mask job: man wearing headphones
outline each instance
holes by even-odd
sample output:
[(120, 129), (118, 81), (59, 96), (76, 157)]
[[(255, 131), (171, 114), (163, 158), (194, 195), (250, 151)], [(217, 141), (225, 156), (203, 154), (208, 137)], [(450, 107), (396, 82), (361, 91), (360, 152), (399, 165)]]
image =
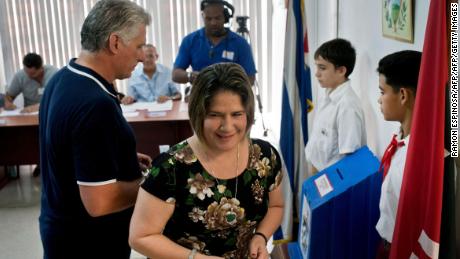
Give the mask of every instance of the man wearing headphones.
[[(205, 27), (191, 33), (184, 38), (179, 49), (174, 65), (172, 76), (173, 81), (180, 83), (192, 83), (199, 71), (203, 68), (212, 64), (222, 62), (233, 62), (243, 66), (249, 78), (252, 85), (255, 79), (256, 70), (250, 46), (244, 38), (223, 26), (233, 17), (234, 7), (226, 1), (220, 0), (203, 0), (201, 3), (201, 9)], [(194, 72), (185, 72), (190, 65)]]

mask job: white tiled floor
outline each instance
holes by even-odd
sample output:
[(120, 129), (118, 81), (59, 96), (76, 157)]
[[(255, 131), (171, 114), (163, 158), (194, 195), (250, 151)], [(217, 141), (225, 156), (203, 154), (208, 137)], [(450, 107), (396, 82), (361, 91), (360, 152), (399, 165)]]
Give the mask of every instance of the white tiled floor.
[[(43, 252), (41, 244), (38, 226), (38, 219), (40, 208), (40, 177), (32, 177), (33, 166), (21, 166), (21, 175), (19, 179), (10, 181), (4, 188), (0, 189), (0, 259), (21, 259), (25, 258), (32, 259), (36, 259), (43, 258)], [(130, 259), (140, 259), (145, 257), (133, 251)]]

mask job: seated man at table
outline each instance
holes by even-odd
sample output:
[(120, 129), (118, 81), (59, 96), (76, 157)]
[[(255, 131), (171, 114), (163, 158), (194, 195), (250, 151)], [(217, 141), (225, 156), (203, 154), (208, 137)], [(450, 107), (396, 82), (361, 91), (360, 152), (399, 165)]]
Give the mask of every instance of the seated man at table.
[(3, 109), (4, 103), (4, 97), (5, 95), (1, 93), (0, 94), (0, 112), (2, 107)]
[(38, 111), (40, 101), (47, 83), (57, 71), (57, 68), (50, 65), (43, 65), (43, 60), (41, 56), (35, 53), (28, 53), (23, 59), (24, 68), (17, 72), (14, 76), (8, 88), (4, 97), (4, 110), (13, 110), (17, 108), (13, 101), (18, 95), (22, 93), (24, 98), (24, 108), (21, 112), (29, 113)]
[(181, 99), (181, 94), (176, 84), (172, 82), (171, 70), (163, 65), (155, 63), (159, 56), (155, 47), (151, 44), (147, 44), (143, 46), (144, 57), (143, 64), (137, 67), (128, 81), (128, 94), (122, 100), (122, 104), (130, 104), (136, 101), (143, 102), (150, 102), (157, 101), (158, 103), (162, 103), (168, 100), (177, 100)]

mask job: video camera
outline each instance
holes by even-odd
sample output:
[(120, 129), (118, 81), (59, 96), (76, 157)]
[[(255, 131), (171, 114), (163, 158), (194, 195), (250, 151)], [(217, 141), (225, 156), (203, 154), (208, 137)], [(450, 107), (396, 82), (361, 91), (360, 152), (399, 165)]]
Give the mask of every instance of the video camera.
[(237, 22), (239, 27), (238, 26), (237, 32), (241, 34), (249, 33), (249, 31), (247, 27), (247, 20), (250, 18), (247, 16), (237, 16), (236, 19)]

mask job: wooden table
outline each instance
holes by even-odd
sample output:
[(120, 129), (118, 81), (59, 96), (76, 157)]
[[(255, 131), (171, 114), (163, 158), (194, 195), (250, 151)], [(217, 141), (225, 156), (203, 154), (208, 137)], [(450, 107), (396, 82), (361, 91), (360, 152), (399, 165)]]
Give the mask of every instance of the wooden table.
[[(183, 140), (192, 135), (192, 131), (188, 119), (187, 102), (174, 101), (172, 111), (167, 111), (165, 116), (150, 116), (147, 111), (140, 111), (138, 117), (129, 117), (127, 119), (134, 131), (136, 138), (138, 152), (144, 153), (154, 157), (159, 154), (159, 145), (173, 145)], [(27, 115), (25, 116), (20, 116), (0, 117), (0, 120), (5, 120), (5, 123), (0, 124), (0, 165), (9, 165), (38, 164), (39, 160), (38, 120), (38, 115)]]

